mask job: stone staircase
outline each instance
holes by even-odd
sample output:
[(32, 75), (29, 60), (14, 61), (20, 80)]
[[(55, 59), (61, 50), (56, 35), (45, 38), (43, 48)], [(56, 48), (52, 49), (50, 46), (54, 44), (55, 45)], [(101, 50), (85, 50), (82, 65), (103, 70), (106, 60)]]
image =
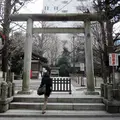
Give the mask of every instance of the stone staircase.
[[(48, 99), (47, 110), (65, 110), (69, 111), (73, 110), (78, 111), (88, 111), (86, 110), (93, 111), (100, 111), (105, 109), (105, 107), (103, 103), (102, 104), (102, 99), (100, 97), (96, 97), (82, 98), (74, 97), (76, 98), (70, 97), (64, 97), (66, 96), (62, 97), (62, 96), (58, 98), (52, 97), (51, 97)], [(10, 109), (20, 109), (37, 110), (41, 110), (43, 105), (43, 97), (38, 97), (40, 96), (34, 97), (25, 97), (15, 96), (13, 101), (10, 105)]]
[(106, 112), (104, 104), (102, 102), (102, 98), (98, 95), (86, 95), (77, 94), (59, 93), (52, 93), (52, 94), (48, 100), (47, 109), (45, 114), (42, 114), (41, 111), (43, 104), (43, 96), (39, 96), (35, 94), (31, 95), (15, 95), (13, 100), (10, 104), (9, 109), (8, 111), (4, 113), (0, 113), (0, 117), (19, 117), (23, 118), (28, 117), (51, 117), (49, 118), (57, 117), (55, 118), (62, 117), (70, 117), (77, 118), (75, 117), (82, 118), (87, 118), (92, 117), (90, 118), (97, 117), (120, 117), (120, 114), (111, 114)]

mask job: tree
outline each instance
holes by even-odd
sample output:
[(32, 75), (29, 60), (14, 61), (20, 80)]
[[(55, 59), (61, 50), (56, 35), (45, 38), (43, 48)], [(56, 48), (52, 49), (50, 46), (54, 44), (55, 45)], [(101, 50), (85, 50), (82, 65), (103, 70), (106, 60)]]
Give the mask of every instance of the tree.
[(48, 39), (48, 44), (46, 48), (46, 53), (45, 53), (48, 58), (49, 61), (51, 66), (55, 66), (57, 61), (57, 59), (60, 53), (59, 50), (60, 46), (59, 45), (59, 37), (58, 39), (57, 35), (53, 34), (51, 34), (49, 40)]
[(101, 41), (102, 37), (100, 36), (102, 36), (100, 26), (101, 25), (97, 22), (93, 22), (95, 23), (92, 23), (91, 27), (93, 42), (93, 55), (94, 69), (94, 74), (98, 76), (98, 75), (101, 76), (102, 72), (102, 64), (101, 66), (102, 62), (102, 56), (101, 58), (103, 51), (103, 46)]
[(102, 17), (103, 15), (105, 19), (106, 17), (106, 25), (103, 20), (102, 22), (102, 18), (99, 22), (101, 27), (102, 38), (103, 50), (102, 60), (103, 58), (102, 66), (103, 64), (103, 72), (104, 70), (103, 75), (104, 81), (106, 84), (107, 80), (107, 76), (106, 72), (107, 73), (106, 69), (108, 68), (109, 72), (109, 74), (111, 73), (112, 69), (109, 67), (108, 66), (108, 54), (112, 52), (114, 52), (113, 34), (113, 26), (117, 21), (118, 23), (118, 21), (120, 17), (120, 12), (119, 14), (120, 9), (119, 0), (94, 0), (94, 7), (97, 12), (101, 14)]
[(8, 49), (9, 51), (8, 50), (9, 61), (10, 59), (10, 58), (16, 55), (18, 55), (24, 52), (24, 42), (26, 37), (24, 33), (20, 32), (14, 32), (10, 37)]
[[(92, 12), (93, 10), (97, 12), (101, 15), (101, 19), (102, 17), (107, 20), (106, 21), (102, 21), (104, 20), (102, 19), (96, 23), (92, 22), (91, 24), (92, 28), (92, 32), (94, 39), (95, 40), (97, 44), (93, 46), (94, 60), (95, 69), (98, 69), (98, 68), (100, 65), (100, 63), (102, 67), (100, 68), (99, 69), (102, 69), (103, 76), (104, 82), (107, 82), (107, 77), (108, 69), (110, 74), (112, 68), (108, 67), (109, 60), (108, 62), (108, 55), (110, 52), (114, 52), (113, 34), (113, 25), (117, 22), (119, 21), (120, 15), (119, 10), (120, 12), (120, 7), (119, 2), (120, 0), (93, 0), (93, 8), (91, 9), (88, 7), (84, 7), (84, 11), (81, 7), (79, 7), (79, 11), (86, 12), (86, 9), (88, 12)], [(101, 60), (101, 64), (100, 62)], [(100, 27), (97, 27), (98, 26)], [(100, 28), (102, 29), (99, 29)], [(99, 31), (101, 32), (98, 32)]]
[(5, 35), (6, 39), (6, 43), (2, 52), (2, 69), (3, 73), (8, 71), (8, 58), (9, 60), (8, 56), (8, 52), (9, 40), (10, 26), (10, 22), (11, 22), (9, 18), (10, 15), (18, 12), (25, 3), (31, 1), (29, 0), (24, 1), (26, 0), (4, 0), (2, 1), (4, 4), (2, 6), (4, 10), (2, 14), (1, 12), (1, 17), (0, 21), (2, 26), (3, 34)]
[(35, 36), (33, 44), (33, 50), (34, 54), (36, 52), (38, 54), (42, 56), (46, 56), (48, 58), (50, 66), (51, 65), (55, 65), (57, 58), (59, 55), (59, 49), (58, 51), (59, 47), (58, 41), (59, 41), (57, 36), (53, 34), (43, 34), (41, 35), (33, 35)]
[(67, 48), (64, 47), (63, 49), (62, 56), (59, 58), (57, 66), (60, 67), (59, 75), (63, 77), (69, 76), (70, 68), (70, 63), (69, 59), (71, 57), (69, 55), (70, 53)]
[(24, 48), (25, 34), (24, 34), (21, 32), (15, 32), (11, 37), (10, 35), (10, 39), (8, 48), (9, 52), (8, 50), (8, 56), (10, 63), (11, 67), (11, 71), (18, 75), (20, 75), (22, 73), (23, 67), (23, 62), (24, 52)]
[(17, 75), (18, 75), (22, 74), (23, 68), (23, 53), (18, 54), (14, 55), (11, 59), (11, 72), (13, 72)]
[[(47, 57), (48, 60), (50, 65), (55, 65), (58, 57), (60, 53), (59, 50), (60, 47), (59, 42), (60, 41), (58, 36), (55, 34), (44, 33), (40, 34), (34, 34), (33, 48), (33, 52), (37, 52), (39, 55)], [(41, 22), (42, 28), (48, 28), (52, 26), (54, 24), (52, 24), (45, 22)]]
[[(119, 0), (94, 0), (94, 6), (96, 7), (94, 7), (98, 13), (99, 12), (102, 16), (103, 11), (104, 13), (104, 15), (106, 19), (106, 30), (107, 34), (106, 37), (108, 41), (108, 45), (110, 49), (109, 48), (109, 52), (113, 52), (114, 51), (113, 47), (111, 49), (110, 46), (113, 46), (113, 34), (112, 35), (113, 31), (113, 26), (117, 21), (118, 23), (120, 16), (120, 12), (119, 14), (120, 9)], [(99, 21), (102, 22), (102, 21), (103, 20)]]
[(73, 69), (72, 67), (71, 71), (73, 73), (79, 72), (79, 69), (75, 67), (77, 64), (84, 63), (85, 61), (85, 54), (84, 47), (85, 39), (83, 34), (73, 34), (71, 40), (72, 38), (71, 43), (72, 44), (71, 47), (72, 45), (71, 50), (71, 54), (70, 52), (71, 56), (71, 65), (73, 65)]

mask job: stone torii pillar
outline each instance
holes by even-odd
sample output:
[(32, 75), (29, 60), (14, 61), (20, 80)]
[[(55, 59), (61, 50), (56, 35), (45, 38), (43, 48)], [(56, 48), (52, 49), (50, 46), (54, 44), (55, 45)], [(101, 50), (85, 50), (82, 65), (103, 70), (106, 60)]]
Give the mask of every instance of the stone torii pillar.
[(24, 46), (24, 67), (23, 76), (22, 87), (22, 91), (20, 91), (17, 93), (24, 94), (30, 94), (31, 93), (30, 88), (30, 77), (31, 63), (32, 49), (32, 36), (33, 22), (31, 18), (28, 18), (27, 23), (26, 38)]
[(91, 21), (87, 20), (84, 22), (85, 32), (85, 56), (86, 70), (87, 85), (87, 91), (85, 91), (85, 94), (92, 94), (90, 95), (100, 94), (97, 92), (95, 92), (94, 77), (94, 71), (93, 58), (93, 54), (92, 43), (90, 31), (90, 22)]

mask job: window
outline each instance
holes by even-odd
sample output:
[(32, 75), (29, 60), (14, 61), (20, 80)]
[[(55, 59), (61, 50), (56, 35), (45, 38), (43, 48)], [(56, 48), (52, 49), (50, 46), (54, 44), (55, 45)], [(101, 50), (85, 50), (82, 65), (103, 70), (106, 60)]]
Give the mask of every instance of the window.
[(49, 7), (47, 6), (45, 6), (45, 10), (49, 10)]
[(58, 6), (56, 6), (55, 5), (54, 10), (58, 10)]

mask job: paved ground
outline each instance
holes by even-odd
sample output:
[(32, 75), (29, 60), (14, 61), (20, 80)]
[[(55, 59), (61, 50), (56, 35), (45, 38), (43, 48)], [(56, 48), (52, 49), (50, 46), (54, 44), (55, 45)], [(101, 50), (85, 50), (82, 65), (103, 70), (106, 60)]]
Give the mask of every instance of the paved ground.
[(23, 118), (15, 118), (11, 117), (9, 118), (5, 117), (7, 118), (3, 117), (5, 118), (0, 117), (0, 120), (120, 120), (120, 117), (116, 117), (110, 118), (112, 117), (104, 118), (99, 117), (97, 118), (76, 118), (72, 117), (74, 118), (68, 118), (70, 117), (66, 118), (65, 116), (65, 118), (61, 117), (57, 118), (59, 117), (47, 118), (49, 117), (37, 117), (25, 118), (27, 117)]
[[(86, 78), (83, 78), (82, 82), (80, 76), (78, 80), (78, 77), (72, 77), (72, 81), (71, 82), (73, 87), (79, 90), (84, 90), (82, 89), (86, 88)], [(41, 82), (41, 80), (37, 79), (32, 79), (30, 82), (30, 89), (33, 90), (37, 90), (37, 89), (39, 86)], [(22, 80), (14, 80), (15, 84), (15, 90), (21, 90), (22, 86), (21, 88), (22, 84)], [(96, 82), (96, 88), (100, 88), (100, 85), (103, 81), (101, 78), (97, 77), (96, 80), (95, 84)]]
[[(70, 77), (72, 78), (72, 82), (73, 86), (80, 87), (81, 87), (84, 86), (82, 87), (86, 86), (87, 83), (86, 78), (87, 77), (81, 77), (75, 76), (77, 77)], [(103, 83), (103, 82), (102, 78), (98, 77), (96, 77), (94, 78), (95, 82), (95, 87), (100, 87), (101, 83)]]

